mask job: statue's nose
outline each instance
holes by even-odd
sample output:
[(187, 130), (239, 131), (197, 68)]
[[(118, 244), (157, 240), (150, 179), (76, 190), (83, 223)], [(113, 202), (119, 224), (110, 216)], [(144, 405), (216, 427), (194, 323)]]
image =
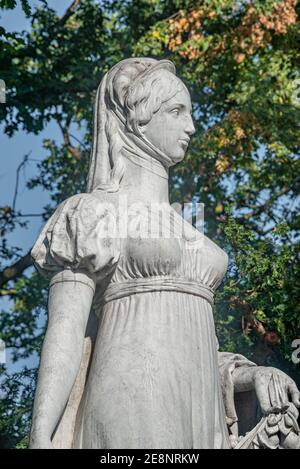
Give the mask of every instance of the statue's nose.
[(194, 134), (195, 132), (195, 128), (192, 117), (193, 116), (189, 115), (187, 121), (185, 129), (185, 132), (190, 136)]

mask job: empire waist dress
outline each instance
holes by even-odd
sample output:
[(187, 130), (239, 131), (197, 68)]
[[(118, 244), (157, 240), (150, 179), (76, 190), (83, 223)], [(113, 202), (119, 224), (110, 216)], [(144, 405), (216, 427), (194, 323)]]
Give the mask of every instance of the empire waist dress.
[[(214, 291), (221, 282), (227, 269), (227, 254), (213, 242), (189, 226), (186, 235), (178, 235), (181, 217), (176, 214), (173, 235), (112, 237), (104, 234), (110, 230), (113, 206), (96, 193), (75, 195), (62, 204), (48, 222), (33, 249), (32, 254), (37, 268), (54, 282), (62, 272), (68, 279), (68, 273), (79, 281), (87, 282), (95, 290), (94, 309), (99, 318), (98, 332), (81, 407), (81, 413), (73, 447), (82, 448), (186, 448), (229, 448), (229, 443), (221, 387), (212, 307)], [(161, 219), (169, 220), (171, 211), (169, 205)]]

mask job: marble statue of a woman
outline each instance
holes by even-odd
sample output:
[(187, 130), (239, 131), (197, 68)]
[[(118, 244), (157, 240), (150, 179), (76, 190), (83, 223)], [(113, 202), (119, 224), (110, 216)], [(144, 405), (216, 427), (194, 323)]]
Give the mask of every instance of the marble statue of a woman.
[[(49, 319), (42, 352), (34, 408), (30, 448), (187, 448), (228, 448), (237, 443), (239, 414), (233, 396), (255, 394), (262, 410), (262, 420), (237, 447), (298, 447), (297, 408), (300, 404), (298, 388), (288, 376), (276, 369), (257, 367), (240, 355), (218, 352), (212, 310), (214, 292), (222, 280), (227, 268), (227, 255), (221, 248), (185, 221), (170, 205), (168, 195), (168, 169), (183, 159), (191, 137), (195, 131), (191, 114), (191, 102), (188, 90), (175, 73), (175, 66), (170, 61), (145, 58), (132, 58), (118, 63), (103, 78), (97, 92), (94, 117), (94, 138), (86, 193), (77, 194), (61, 204), (45, 226), (31, 252), (37, 269), (50, 280), (48, 311)], [(142, 209), (136, 210), (137, 201)]]

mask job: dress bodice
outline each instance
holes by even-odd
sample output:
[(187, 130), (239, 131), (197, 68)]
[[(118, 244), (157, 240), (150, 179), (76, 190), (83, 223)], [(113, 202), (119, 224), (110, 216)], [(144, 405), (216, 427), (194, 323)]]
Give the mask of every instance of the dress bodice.
[(160, 205), (159, 212), (150, 205), (143, 213), (135, 214), (115, 210), (116, 205), (111, 197), (93, 194), (80, 194), (66, 200), (57, 210), (45, 226), (33, 249), (32, 254), (36, 265), (43, 274), (49, 277), (65, 268), (75, 272), (85, 272), (94, 279), (96, 286), (96, 297), (98, 301), (108, 286), (114, 286), (116, 290), (119, 285), (135, 280), (152, 279), (157, 283), (166, 279), (173, 282), (177, 279), (189, 284), (200, 284), (213, 291), (219, 286), (227, 270), (227, 254), (216, 244), (183, 219), (169, 204)]
[[(165, 276), (181, 277), (192, 281), (199, 282), (215, 290), (221, 282), (227, 269), (228, 259), (227, 254), (215, 243), (190, 225), (179, 216), (175, 214), (176, 217), (180, 217), (181, 221), (187, 231), (186, 235), (176, 232), (174, 237), (169, 237), (161, 236), (153, 238), (140, 236), (136, 238), (127, 237), (129, 238), (119, 241), (120, 256), (115, 270), (111, 280), (112, 283), (126, 281), (126, 280), (144, 277)], [(167, 218), (169, 214), (167, 210), (165, 217)]]

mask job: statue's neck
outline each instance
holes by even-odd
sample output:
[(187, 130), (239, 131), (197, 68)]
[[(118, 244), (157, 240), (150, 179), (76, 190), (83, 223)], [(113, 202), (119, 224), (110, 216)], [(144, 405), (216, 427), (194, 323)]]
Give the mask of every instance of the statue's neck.
[(125, 158), (126, 169), (120, 185), (120, 191), (125, 194), (126, 194), (130, 203), (138, 202), (147, 203), (151, 202), (156, 203), (169, 203), (168, 170), (158, 161), (154, 161), (152, 165), (145, 165), (141, 166), (138, 161), (132, 162), (135, 161), (126, 157)]

